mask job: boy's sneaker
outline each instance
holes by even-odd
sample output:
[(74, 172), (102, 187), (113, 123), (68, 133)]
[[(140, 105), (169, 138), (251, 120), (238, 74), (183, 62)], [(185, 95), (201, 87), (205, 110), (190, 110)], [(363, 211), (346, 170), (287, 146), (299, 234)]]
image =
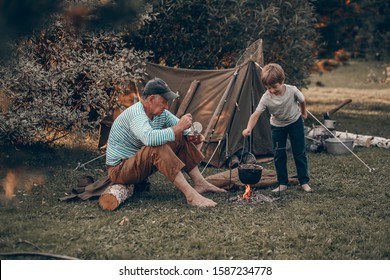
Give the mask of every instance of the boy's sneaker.
[(280, 185), (280, 186), (272, 190), (271, 192), (279, 192), (284, 191), (288, 188), (287, 187), (286, 185)]
[(304, 184), (300, 186), (302, 187), (302, 189), (306, 192), (312, 192), (313, 191), (308, 184)]

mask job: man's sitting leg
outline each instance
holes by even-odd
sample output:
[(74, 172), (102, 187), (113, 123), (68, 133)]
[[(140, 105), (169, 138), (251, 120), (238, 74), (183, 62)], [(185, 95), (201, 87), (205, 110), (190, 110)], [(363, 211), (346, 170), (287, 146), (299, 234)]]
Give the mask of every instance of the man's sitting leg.
[(220, 193), (227, 192), (225, 189), (219, 188), (210, 183), (204, 178), (200, 172), (199, 168), (196, 166), (189, 172), (188, 173), (194, 184), (194, 188), (198, 193), (213, 192)]
[(200, 162), (204, 157), (202, 153), (190, 142), (183, 136), (176, 136), (175, 142), (170, 142), (169, 144), (172, 149), (176, 154), (179, 159), (184, 163), (184, 171), (186, 171), (194, 183), (194, 187), (198, 193), (213, 192), (226, 192), (226, 190), (217, 187), (206, 181), (200, 172), (198, 166)]
[(191, 186), (187, 181), (182, 173), (183, 172), (179, 172), (176, 177), (173, 183), (184, 195), (186, 198), (188, 204), (193, 206), (204, 207), (214, 207), (218, 204), (212, 200), (202, 196), (202, 195), (193, 188)]

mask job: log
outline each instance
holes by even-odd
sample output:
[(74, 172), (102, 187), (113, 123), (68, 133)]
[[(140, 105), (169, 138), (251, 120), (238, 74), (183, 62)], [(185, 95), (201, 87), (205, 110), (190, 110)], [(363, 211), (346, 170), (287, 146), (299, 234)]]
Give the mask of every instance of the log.
[(106, 188), (106, 189), (101, 195), (99, 199), (99, 206), (104, 210), (110, 210), (112, 211), (118, 208), (121, 203), (122, 203), (133, 194), (134, 190), (134, 185), (127, 186), (119, 184), (114, 184)]
[(354, 145), (359, 146), (370, 147), (370, 146), (388, 149), (390, 148), (390, 139), (388, 139), (381, 137), (365, 135), (353, 134), (354, 133), (342, 132), (336, 131), (336, 136), (341, 139), (353, 139), (354, 141)]
[[(372, 147), (376, 147), (388, 149), (390, 148), (390, 139), (385, 138), (381, 137), (365, 135), (355, 134), (346, 132), (336, 131), (331, 131), (337, 138), (345, 140), (346, 139), (350, 139), (354, 140), (354, 146)], [(316, 126), (312, 128), (307, 132), (307, 137), (311, 138), (316, 139), (320, 136), (329, 135), (329, 133), (324, 127), (320, 126)]]

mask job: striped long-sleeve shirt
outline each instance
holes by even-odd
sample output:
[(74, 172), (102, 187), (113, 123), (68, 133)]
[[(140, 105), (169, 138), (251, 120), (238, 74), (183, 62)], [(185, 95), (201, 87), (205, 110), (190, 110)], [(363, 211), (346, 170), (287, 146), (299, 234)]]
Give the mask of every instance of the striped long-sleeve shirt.
[(174, 133), (171, 127), (177, 124), (179, 120), (177, 117), (170, 112), (166, 110), (159, 116), (155, 116), (152, 121), (149, 119), (144, 110), (142, 103), (138, 102), (121, 113), (115, 120), (111, 128), (106, 151), (106, 165), (114, 166), (120, 163), (122, 159), (126, 159), (131, 157), (140, 149), (144, 146), (159, 146), (175, 139)]

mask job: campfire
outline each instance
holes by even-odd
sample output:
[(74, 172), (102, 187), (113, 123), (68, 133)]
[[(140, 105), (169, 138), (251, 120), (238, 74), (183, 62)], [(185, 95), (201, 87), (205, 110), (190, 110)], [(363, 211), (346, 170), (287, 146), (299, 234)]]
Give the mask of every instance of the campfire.
[(268, 196), (263, 194), (258, 190), (252, 190), (252, 188), (250, 184), (246, 184), (245, 186), (245, 190), (243, 194), (238, 194), (228, 199), (231, 202), (237, 203), (254, 204), (268, 202), (272, 202), (281, 198), (279, 197)]
[[(262, 166), (256, 163), (256, 158), (252, 153), (248, 153), (252, 155), (254, 163), (240, 163), (238, 167), (238, 173), (240, 181), (245, 185), (245, 190), (243, 195), (238, 195), (229, 199), (229, 201), (234, 202), (248, 203), (252, 204), (266, 202), (272, 202), (275, 200), (280, 199), (267, 196), (255, 191), (252, 191), (251, 186), (259, 182), (261, 179), (263, 168)], [(245, 145), (245, 138), (244, 140), (244, 147)]]

